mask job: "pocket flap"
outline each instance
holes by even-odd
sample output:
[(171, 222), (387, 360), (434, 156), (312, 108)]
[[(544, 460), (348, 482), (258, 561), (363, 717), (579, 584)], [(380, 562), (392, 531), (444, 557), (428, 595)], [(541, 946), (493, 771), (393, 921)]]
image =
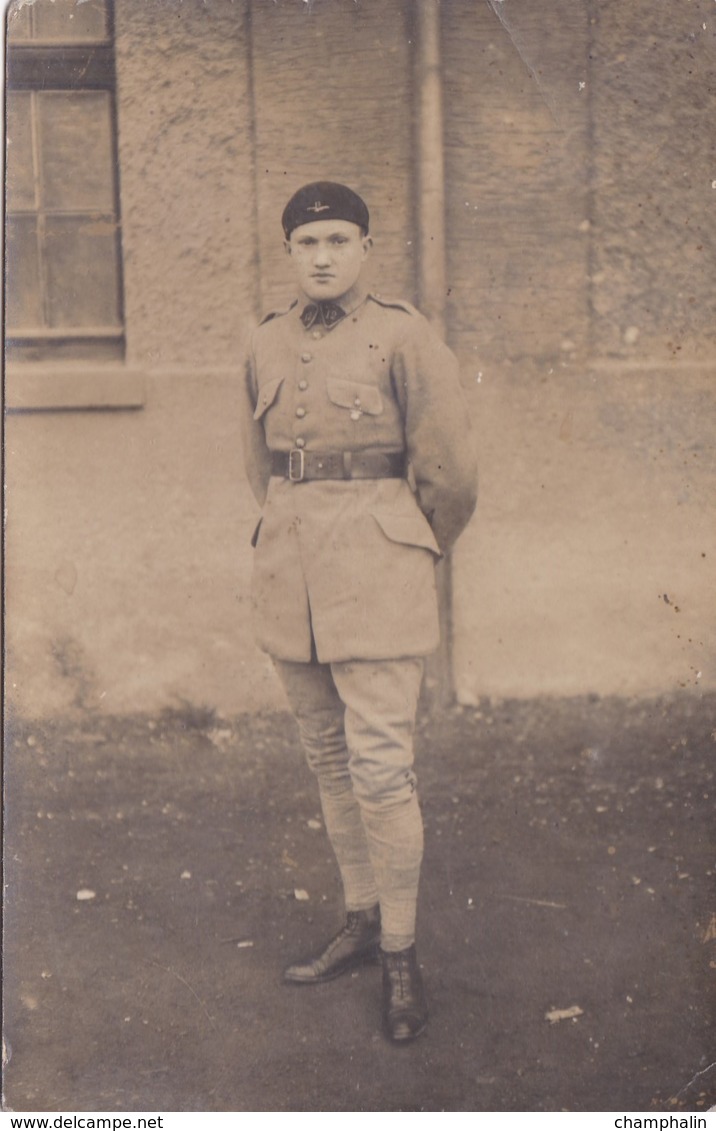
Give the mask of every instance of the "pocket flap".
[(417, 510), (412, 514), (397, 514), (390, 512), (372, 512), (373, 516), (383, 532), (391, 541), (402, 544), (411, 545), (427, 549), (434, 553), (438, 557), (442, 557), (442, 553), (427, 519)]
[(258, 392), (258, 401), (253, 416), (254, 420), (259, 420), (268, 409), (272, 406), (276, 399), (280, 388), (284, 380), (282, 376), (261, 386)]
[(346, 409), (355, 410), (371, 415), (377, 415), (383, 412), (383, 400), (379, 389), (375, 386), (337, 378), (329, 378), (326, 383), (329, 398), (333, 404)]

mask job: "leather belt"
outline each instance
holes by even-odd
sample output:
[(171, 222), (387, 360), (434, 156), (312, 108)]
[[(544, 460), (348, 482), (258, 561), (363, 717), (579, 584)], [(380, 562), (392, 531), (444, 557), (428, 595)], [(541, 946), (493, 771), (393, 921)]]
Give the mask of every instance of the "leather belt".
[(309, 452), (295, 447), (289, 452), (272, 452), (272, 475), (286, 478), (293, 482), (324, 479), (342, 480), (359, 479), (404, 478), (406, 467), (405, 453), (399, 452), (386, 452), (375, 450), (336, 452), (327, 453)]

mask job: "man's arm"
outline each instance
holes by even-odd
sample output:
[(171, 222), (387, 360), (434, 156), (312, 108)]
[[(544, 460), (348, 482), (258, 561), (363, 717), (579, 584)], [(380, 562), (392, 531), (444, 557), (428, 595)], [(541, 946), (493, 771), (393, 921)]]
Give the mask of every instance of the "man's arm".
[(404, 412), (407, 450), (415, 478), (419, 505), (430, 522), (441, 549), (447, 552), (465, 527), (475, 509), (477, 498), (477, 468), (474, 441), (466, 400), (460, 383), (458, 363), (452, 351), (442, 342), (424, 317), (416, 313), (410, 315), (412, 324), (409, 332), (393, 357), (393, 378)]
[(245, 360), (241, 386), (242, 432), (244, 462), (248, 481), (260, 506), (264, 505), (271, 471), (271, 456), (266, 443), (263, 421), (253, 419), (258, 396), (258, 386), (253, 349), (250, 349)]

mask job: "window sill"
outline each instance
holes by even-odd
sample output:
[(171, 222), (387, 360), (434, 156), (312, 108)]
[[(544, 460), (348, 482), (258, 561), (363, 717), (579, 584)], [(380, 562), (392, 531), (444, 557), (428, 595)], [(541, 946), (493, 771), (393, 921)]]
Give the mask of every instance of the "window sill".
[(5, 379), (5, 407), (8, 412), (37, 411), (64, 411), (138, 409), (145, 405), (145, 378), (143, 372), (117, 365), (55, 364), (7, 364)]

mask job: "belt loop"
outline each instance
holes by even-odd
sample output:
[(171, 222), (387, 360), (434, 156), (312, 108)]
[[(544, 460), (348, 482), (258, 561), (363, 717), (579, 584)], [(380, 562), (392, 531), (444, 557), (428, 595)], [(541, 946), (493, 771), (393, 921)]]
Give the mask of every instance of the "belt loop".
[(350, 451), (343, 451), (343, 461), (344, 479), (352, 479), (352, 463), (353, 453)]

